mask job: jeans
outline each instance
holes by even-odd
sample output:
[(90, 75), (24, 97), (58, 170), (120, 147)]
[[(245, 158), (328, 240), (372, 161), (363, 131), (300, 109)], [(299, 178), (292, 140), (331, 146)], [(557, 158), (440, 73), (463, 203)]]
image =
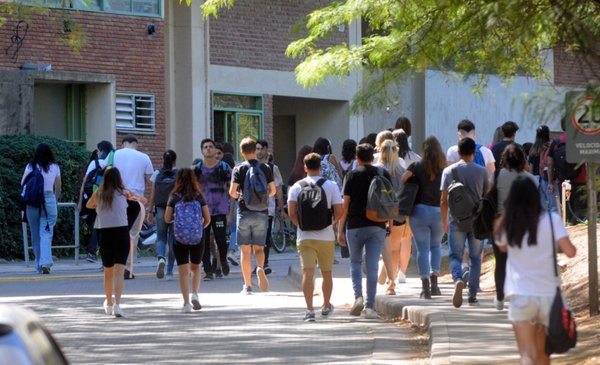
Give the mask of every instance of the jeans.
[(164, 217), (166, 208), (156, 207), (155, 213), (155, 217), (157, 228), (157, 254), (158, 258), (165, 258), (166, 248), (168, 243), (169, 251), (167, 262), (167, 266), (166, 275), (172, 275), (175, 261), (174, 248), (174, 237), (173, 224), (166, 224)]
[(38, 272), (44, 267), (50, 268), (53, 264), (51, 248), (53, 236), (53, 230), (57, 220), (57, 203), (55, 194), (50, 192), (44, 192), (45, 204), (45, 209), (41, 209), (30, 206), (26, 206), (26, 213), (30, 229), (32, 246), (35, 258), (35, 267)]
[(541, 202), (543, 208), (546, 209), (550, 208), (551, 212), (558, 212), (557, 203), (556, 197), (559, 197), (560, 191), (557, 184), (554, 184), (554, 195), (550, 195), (547, 190), (548, 186), (548, 181), (543, 179), (539, 179), (540, 187), (539, 186)]
[(453, 281), (462, 280), (462, 268), (461, 264), (465, 247), (465, 243), (468, 244), (468, 249), (470, 260), (470, 272), (468, 285), (470, 298), (475, 298), (479, 287), (481, 264), (481, 255), (483, 247), (482, 241), (474, 237), (473, 233), (467, 233), (460, 231), (456, 223), (452, 221), (449, 225), (448, 240), (450, 249), (449, 258)]
[(417, 204), (414, 208), (410, 220), (410, 225), (416, 242), (417, 252), (417, 260), (419, 272), (422, 279), (429, 278), (432, 272), (439, 273), (441, 268), (441, 240), (444, 232), (442, 227), (440, 207), (432, 206), (421, 204)]
[(386, 233), (385, 229), (377, 226), (367, 226), (358, 228), (348, 229), (346, 234), (348, 247), (350, 252), (350, 270), (355, 298), (363, 296), (362, 285), (362, 261), (363, 247), (365, 252), (367, 294), (367, 298), (365, 306), (368, 308), (373, 308), (377, 289), (378, 265), (384, 242)]

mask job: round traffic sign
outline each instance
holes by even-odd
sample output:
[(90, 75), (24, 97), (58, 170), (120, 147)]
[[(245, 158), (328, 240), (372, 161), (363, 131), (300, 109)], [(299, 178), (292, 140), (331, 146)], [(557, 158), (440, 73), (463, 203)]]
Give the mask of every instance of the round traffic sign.
[(600, 107), (597, 105), (593, 105), (593, 100), (591, 97), (587, 97), (578, 101), (575, 106), (572, 118), (572, 125), (580, 132), (587, 135), (594, 135), (600, 133)]

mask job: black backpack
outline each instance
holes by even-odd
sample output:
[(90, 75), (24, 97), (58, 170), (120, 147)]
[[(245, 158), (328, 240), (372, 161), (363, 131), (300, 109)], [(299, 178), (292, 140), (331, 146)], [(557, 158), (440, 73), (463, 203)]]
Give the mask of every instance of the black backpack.
[(92, 195), (94, 191), (94, 186), (96, 183), (99, 172), (102, 170), (97, 159), (94, 160), (95, 165), (94, 169), (88, 174), (85, 177), (82, 200), (82, 205), (84, 206)]
[(556, 142), (558, 142), (557, 146), (553, 152), (553, 158), (556, 174), (557, 179), (561, 182), (565, 180), (572, 180), (578, 177), (581, 171), (581, 166), (577, 169), (577, 163), (568, 163), (566, 159), (566, 142), (559, 138)]
[(488, 239), (492, 237), (494, 226), (494, 221), (497, 214), (498, 199), (497, 180), (500, 171), (498, 168), (494, 174), (494, 181), (492, 189), (485, 194), (483, 198), (478, 201), (473, 213), (473, 235), (478, 239)]
[(322, 186), (328, 180), (321, 178), (316, 183), (309, 183), (303, 179), (299, 183), (301, 189), (297, 198), (297, 210), (299, 226), (302, 231), (313, 231), (325, 229), (332, 224), (332, 213), (328, 206), (326, 193)]
[(156, 177), (155, 183), (154, 198), (154, 206), (157, 207), (166, 208), (169, 196), (173, 189), (175, 185), (177, 170), (175, 169), (161, 169)]
[(473, 213), (479, 199), (474, 192), (460, 181), (457, 173), (456, 166), (451, 171), (453, 180), (448, 189), (448, 206), (450, 213), (457, 224), (461, 232), (469, 233), (472, 232), (473, 226)]

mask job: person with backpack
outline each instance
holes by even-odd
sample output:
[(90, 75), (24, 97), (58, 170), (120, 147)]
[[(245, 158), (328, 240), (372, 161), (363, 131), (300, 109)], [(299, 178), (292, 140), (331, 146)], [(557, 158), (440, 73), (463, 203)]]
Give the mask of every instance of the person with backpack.
[[(163, 155), (163, 166), (160, 170), (156, 170), (150, 179), (152, 185), (149, 203), (150, 210), (155, 221), (157, 230), (157, 255), (158, 263), (156, 273), (156, 277), (160, 279), (165, 278), (165, 265), (166, 267), (166, 276), (168, 280), (172, 279), (175, 258), (173, 250), (174, 238), (173, 229), (172, 225), (167, 224), (164, 218), (168, 200), (171, 193), (175, 185), (178, 170), (175, 166), (177, 157), (176, 153), (172, 150), (167, 150)], [(168, 262), (165, 256), (168, 246)], [(148, 220), (152, 223), (152, 217)]]
[(241, 252), (240, 258), (244, 283), (241, 293), (247, 295), (253, 293), (251, 280), (252, 272), (251, 256), (253, 251), (257, 268), (256, 272), (259, 288), (263, 291), (268, 291), (269, 284), (264, 269), (264, 250), (268, 225), (268, 198), (276, 194), (276, 190), (272, 170), (267, 166), (259, 162), (256, 158), (256, 140), (250, 137), (244, 137), (240, 143), (240, 151), (245, 161), (233, 169), (229, 192), (230, 196), (238, 200), (237, 225), (237, 242)]
[[(538, 180), (530, 173), (526, 169), (527, 163), (523, 150), (514, 144), (510, 144), (505, 149), (501, 157), (501, 167), (495, 181), (497, 192), (497, 216), (504, 214), (505, 209), (504, 205), (513, 183), (517, 178), (524, 177), (529, 178), (538, 187), (539, 185)], [(504, 288), (507, 258), (506, 253), (501, 251), (492, 239), (492, 244), (495, 260), (494, 278), (496, 287), (496, 296), (494, 299), (494, 305), (497, 310), (502, 310), (504, 307)]]
[(322, 176), (331, 181), (334, 181), (338, 186), (341, 193), (343, 184), (342, 177), (342, 171), (338, 163), (336, 158), (332, 152), (332, 148), (331, 144), (329, 140), (325, 138), (319, 137), (315, 142), (313, 146), (312, 152), (319, 154), (322, 158), (322, 168), (321, 172)]
[[(199, 184), (192, 169), (188, 168), (183, 168), (178, 171), (174, 189), (169, 197), (164, 218), (166, 223), (173, 225), (175, 242), (173, 248), (178, 267), (180, 287), (184, 302), (182, 313), (189, 313), (193, 310), (200, 310), (201, 306), (198, 294), (200, 287), (200, 266), (206, 241), (202, 238), (211, 223), (211, 216)], [(192, 275), (191, 298), (189, 285), (190, 271)]]
[(422, 151), (423, 155), (422, 160), (409, 165), (406, 172), (402, 177), (402, 184), (416, 184), (418, 188), (410, 217), (409, 223), (415, 238), (417, 253), (417, 262), (422, 285), (421, 298), (431, 299), (432, 295), (442, 295), (437, 282), (441, 267), (441, 242), (443, 234), (440, 205), (441, 194), (440, 189), (442, 172), (446, 166), (446, 160), (439, 141), (433, 136), (429, 136), (423, 143)]
[(288, 191), (288, 207), (290, 219), (297, 227), (297, 247), (303, 272), (302, 281), (302, 287), (307, 308), (303, 321), (311, 322), (315, 320), (315, 314), (313, 304), (314, 278), (315, 263), (318, 263), (322, 279), (323, 305), (321, 309), (321, 316), (326, 318), (333, 312), (334, 307), (330, 302), (333, 285), (332, 271), (335, 252), (335, 235), (333, 226), (342, 215), (343, 203), (339, 190), (335, 183), (326, 179), (321, 176), (321, 156), (315, 153), (309, 153), (304, 159), (305, 170), (307, 177), (295, 183)]
[(532, 174), (538, 178), (540, 189), (540, 196), (542, 207), (557, 212), (557, 196), (555, 196), (558, 190), (553, 188), (554, 194), (548, 194), (548, 154), (551, 141), (550, 138), (550, 131), (548, 126), (542, 125), (536, 129), (536, 137), (528, 157), (528, 163)]
[(587, 174), (585, 164), (582, 164), (578, 169), (576, 163), (569, 163), (566, 158), (567, 153), (566, 140), (566, 126), (567, 120), (564, 116), (561, 120), (561, 126), (563, 133), (554, 139), (553, 139), (548, 148), (547, 157), (547, 170), (548, 180), (547, 191), (550, 196), (560, 196), (560, 190), (563, 182), (569, 179), (571, 186), (571, 193), (568, 203), (571, 209), (567, 209), (567, 220), (572, 224), (576, 224), (581, 223), (577, 220), (585, 209), (586, 202), (581, 200), (581, 194), (585, 192), (584, 187), (587, 181)]
[[(475, 157), (473, 161), (475, 163), (486, 168), (489, 176), (493, 176), (496, 166), (495, 162), (496, 162), (494, 155), (490, 149), (480, 144), (476, 144), (476, 150)], [(457, 128), (458, 142), (464, 138), (468, 137), (474, 140), (476, 140), (475, 126), (473, 122), (467, 119), (463, 119), (458, 123)], [(448, 148), (446, 155), (446, 160), (448, 165), (454, 164), (460, 160), (460, 157), (458, 153), (458, 144)]]
[(453, 305), (458, 308), (463, 304), (462, 292), (465, 285), (463, 281), (462, 260), (466, 243), (468, 247), (470, 262), (470, 273), (468, 283), (469, 292), (468, 303), (472, 306), (478, 305), (477, 294), (479, 287), (481, 265), (482, 241), (476, 238), (472, 231), (472, 213), (477, 203), (488, 189), (489, 182), (487, 169), (473, 162), (476, 151), (475, 141), (468, 136), (458, 142), (458, 154), (462, 160), (445, 168), (442, 174), (441, 184), (440, 188), (441, 192), (440, 205), (442, 222), (444, 230), (448, 235), (450, 265), (455, 286), (453, 300)]
[[(230, 270), (227, 258), (228, 248), (226, 236), (227, 234), (227, 218), (233, 203), (227, 193), (232, 171), (227, 163), (216, 158), (216, 153), (215, 142), (209, 138), (201, 140), (201, 148), (203, 159), (196, 163), (193, 168), (197, 179), (202, 189), (203, 195), (206, 200), (211, 217), (211, 223), (206, 229), (204, 233), (204, 251), (202, 260), (205, 274), (204, 280), (207, 281), (213, 280), (215, 276), (220, 277), (229, 275)], [(211, 260), (211, 229), (213, 233), (217, 248)]]
[(340, 167), (342, 171), (342, 181), (344, 181), (345, 177), (348, 173), (350, 171), (356, 168), (355, 155), (356, 148), (357, 144), (355, 140), (351, 139), (348, 139), (343, 142), (341, 154), (342, 154), (342, 158), (340, 161)]
[(87, 202), (91, 197), (95, 189), (97, 189), (104, 169), (101, 165), (108, 157), (110, 152), (114, 152), (114, 148), (111, 142), (104, 140), (97, 144), (97, 149), (93, 151), (91, 156), (81, 185), (78, 203), (78, 209), (80, 218), (92, 227), (92, 231), (89, 242), (86, 246), (87, 253), (86, 258), (87, 262), (96, 263), (97, 261), (96, 253), (98, 246), (98, 239), (96, 230), (93, 227), (96, 215), (95, 211), (86, 207)]
[(49, 274), (53, 263), (51, 248), (54, 228), (57, 220), (57, 202), (61, 192), (61, 173), (54, 154), (50, 146), (41, 142), (36, 148), (32, 159), (26, 166), (21, 182), (21, 201), (25, 208), (25, 213), (30, 229), (32, 246), (35, 258), (35, 267), (37, 272), (43, 274)]
[(560, 278), (557, 271), (553, 252), (559, 250), (568, 257), (574, 257), (577, 249), (571, 242), (559, 215), (543, 209), (538, 198), (537, 188), (531, 178), (519, 177), (512, 183), (506, 199), (505, 210), (496, 228), (495, 237), (499, 249), (507, 253), (505, 295), (511, 299), (507, 318), (511, 321), (519, 351), (521, 364), (550, 364), (550, 358), (546, 351), (547, 334), (551, 310), (555, 296), (560, 285)]
[[(389, 181), (391, 177), (389, 173), (383, 169), (371, 165), (373, 160), (374, 148), (369, 144), (364, 143), (357, 146), (356, 155), (358, 167), (347, 175), (343, 192), (343, 215), (338, 224), (338, 241), (341, 246), (348, 245), (350, 253), (350, 267), (355, 299), (354, 303), (350, 311), (350, 315), (359, 316), (365, 307), (364, 316), (368, 319), (374, 319), (379, 318), (374, 308), (377, 287), (378, 265), (386, 234), (386, 222), (374, 221), (367, 217), (367, 207), (369, 203), (369, 191), (374, 177), (381, 176)], [(365, 252), (365, 261), (367, 281), (367, 301), (363, 300), (362, 275), (363, 248)]]
[(105, 314), (123, 318), (124, 313), (120, 306), (124, 285), (124, 277), (125, 267), (130, 251), (130, 239), (127, 213), (128, 201), (137, 201), (144, 198), (136, 195), (125, 188), (118, 168), (111, 168), (106, 170), (98, 189), (87, 202), (87, 207), (96, 211), (96, 218), (94, 226), (98, 233), (100, 245), (100, 253), (104, 270), (104, 289), (106, 298), (103, 305)]

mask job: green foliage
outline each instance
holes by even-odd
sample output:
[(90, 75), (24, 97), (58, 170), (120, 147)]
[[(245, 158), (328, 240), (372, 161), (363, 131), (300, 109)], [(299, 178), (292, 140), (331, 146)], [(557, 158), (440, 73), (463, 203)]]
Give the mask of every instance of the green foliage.
[[(398, 96), (394, 89), (396, 83), (409, 73), (435, 69), (465, 77), (476, 75), (474, 91), (482, 91), (491, 73), (508, 80), (516, 75), (547, 78), (544, 58), (549, 50), (559, 47), (579, 56), (581, 60), (600, 61), (600, 48), (597, 41), (600, 36), (600, 0), (347, 0), (334, 2), (309, 14), (306, 19), (306, 36), (289, 44), (286, 55), (303, 60), (296, 68), (296, 80), (305, 87), (311, 88), (323, 82), (327, 76), (347, 77), (350, 72), (360, 71), (367, 76), (362, 89), (355, 96), (353, 110), (366, 109), (386, 104), (397, 104)], [(347, 25), (357, 21), (362, 22), (363, 38), (359, 44), (339, 44), (324, 48), (321, 41), (328, 38), (341, 24)], [(219, 9), (232, 6), (233, 0), (208, 0), (203, 4), (204, 17), (215, 16)], [(600, 74), (595, 74), (594, 81), (600, 80)]]
[[(89, 152), (83, 148), (65, 141), (49, 137), (29, 136), (0, 136), (0, 233), (0, 257), (6, 259), (23, 258), (23, 246), (20, 207), (20, 182), (27, 164), (32, 159), (35, 149), (39, 143), (46, 143), (51, 146), (61, 170), (62, 192), (59, 201), (64, 202), (77, 202), (82, 179), (89, 157)], [(69, 243), (74, 242), (73, 233), (73, 209), (60, 208), (58, 220), (54, 233), (54, 243)], [(82, 229), (79, 242), (86, 242), (89, 233)], [(54, 250), (52, 254), (59, 255), (66, 253)], [(73, 250), (69, 250), (70, 255)]]

